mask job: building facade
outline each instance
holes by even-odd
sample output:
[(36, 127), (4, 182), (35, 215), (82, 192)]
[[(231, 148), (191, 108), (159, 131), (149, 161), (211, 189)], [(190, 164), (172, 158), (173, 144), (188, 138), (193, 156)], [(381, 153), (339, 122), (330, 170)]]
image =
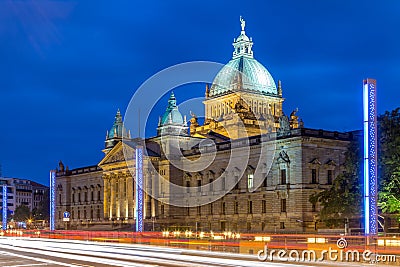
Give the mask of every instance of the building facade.
[[(129, 130), (125, 129), (121, 114), (117, 112), (113, 126), (107, 133), (103, 159), (95, 166), (69, 170), (60, 163), (57, 174), (57, 228), (88, 229), (132, 229), (136, 219), (135, 152), (137, 144), (144, 145), (146, 151), (143, 164), (144, 186), (144, 198), (143, 202), (145, 230), (184, 229), (212, 231), (267, 232), (315, 232), (318, 228), (318, 207), (309, 202), (310, 195), (330, 186), (337, 175), (342, 172), (347, 146), (355, 137), (352, 133), (343, 133), (305, 128), (294, 110), (288, 117), (283, 112), (283, 92), (281, 82), (276, 83), (267, 69), (254, 58), (252, 39), (246, 35), (244, 21), (240, 20), (242, 28), (239, 37), (234, 40), (232, 58), (216, 76), (214, 82), (205, 89), (205, 119), (202, 124), (193, 113), (189, 122), (179, 111), (175, 95), (171, 93), (165, 113), (161, 116), (157, 128), (157, 136), (144, 139), (132, 139)], [(71, 213), (71, 220), (65, 223), (61, 217), (65, 210)], [(204, 145), (205, 140), (210, 143)]]
[[(18, 206), (23, 205), (28, 207), (30, 211), (39, 208), (41, 201), (45, 200), (47, 194), (49, 189), (48, 187), (30, 180), (18, 178), (10, 178), (2, 177), (0, 180), (0, 186), (4, 184), (7, 185), (7, 203), (9, 211), (9, 215), (13, 215), (15, 210)], [(2, 192), (0, 192), (0, 205), (2, 205)]]

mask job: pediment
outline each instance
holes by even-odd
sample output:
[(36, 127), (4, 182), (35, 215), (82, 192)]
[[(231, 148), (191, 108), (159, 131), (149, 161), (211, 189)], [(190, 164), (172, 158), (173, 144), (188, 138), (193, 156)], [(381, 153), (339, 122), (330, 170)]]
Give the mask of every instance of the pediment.
[(315, 158), (308, 163), (312, 164), (316, 164), (321, 165), (321, 162), (316, 158)]
[(290, 159), (288, 155), (285, 151), (282, 150), (279, 154), (279, 156), (277, 158), (277, 162), (280, 163), (290, 163)]
[(110, 164), (121, 163), (125, 162), (127, 160), (133, 160), (135, 157), (135, 149), (126, 144), (123, 144), (121, 140), (119, 143), (112, 148), (100, 162), (98, 165), (99, 167)]
[(331, 166), (337, 166), (338, 165), (335, 161), (330, 159), (331, 160), (329, 160), (324, 164)]

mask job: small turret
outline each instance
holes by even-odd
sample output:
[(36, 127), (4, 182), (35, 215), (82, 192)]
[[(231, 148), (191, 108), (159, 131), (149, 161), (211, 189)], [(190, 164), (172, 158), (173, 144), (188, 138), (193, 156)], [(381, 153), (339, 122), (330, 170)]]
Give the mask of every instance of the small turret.
[(282, 96), (282, 91), (281, 80), (279, 80), (278, 83), (278, 94), (281, 98)]
[(110, 150), (120, 141), (124, 138), (130, 138), (130, 135), (126, 130), (123, 124), (122, 116), (120, 111), (118, 108), (112, 128), (108, 131), (107, 131), (105, 143), (105, 150), (102, 150), (106, 153)]
[(176, 104), (176, 99), (174, 93), (172, 92), (168, 101), (168, 105), (166, 111), (160, 119), (158, 125), (157, 132), (158, 136), (167, 134), (170, 135), (187, 135), (188, 128), (186, 120), (179, 111), (178, 107)]

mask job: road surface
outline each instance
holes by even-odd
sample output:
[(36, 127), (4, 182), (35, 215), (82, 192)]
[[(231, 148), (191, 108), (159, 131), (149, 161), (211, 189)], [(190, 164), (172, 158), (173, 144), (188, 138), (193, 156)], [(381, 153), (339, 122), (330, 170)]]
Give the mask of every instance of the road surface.
[[(198, 251), (132, 244), (121, 244), (98, 242), (91, 242), (70, 240), (0, 237), (0, 266), (4, 267), (47, 266), (87, 266), (100, 267), (119, 266), (128, 267), (132, 266), (143, 267), (156, 266), (183, 267), (233, 267), (237, 266), (246, 267), (263, 267), (267, 266), (276, 267), (283, 266), (288, 267), (321, 266), (320, 263), (314, 265), (310, 263), (297, 264), (273, 262), (263, 262), (258, 260), (256, 255), (243, 255), (202, 251)], [(360, 266), (360, 263), (355, 264), (347, 263), (334, 263), (338, 266)], [(321, 263), (327, 266), (334, 266), (332, 262)]]

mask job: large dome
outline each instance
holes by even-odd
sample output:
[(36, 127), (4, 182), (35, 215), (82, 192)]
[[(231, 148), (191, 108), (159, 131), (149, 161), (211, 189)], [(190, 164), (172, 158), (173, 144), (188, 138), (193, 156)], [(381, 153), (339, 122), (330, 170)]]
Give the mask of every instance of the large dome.
[(252, 39), (247, 36), (245, 32), (245, 22), (241, 16), (240, 20), (242, 29), (238, 38), (234, 39), (233, 45), (234, 49), (232, 58), (222, 69), (217, 75), (212, 84), (209, 94), (210, 97), (226, 94), (233, 91), (249, 91), (260, 94), (267, 95), (271, 95), (275, 96), (278, 95), (277, 89), (274, 81), (271, 75), (265, 67), (256, 60), (255, 61), (252, 49), (253, 43)]
[(252, 57), (240, 56), (229, 61), (216, 76), (211, 87), (209, 95), (211, 97), (225, 94), (230, 92), (239, 90), (246, 91), (251, 91), (265, 95), (278, 95), (276, 85), (271, 75), (265, 67)]

